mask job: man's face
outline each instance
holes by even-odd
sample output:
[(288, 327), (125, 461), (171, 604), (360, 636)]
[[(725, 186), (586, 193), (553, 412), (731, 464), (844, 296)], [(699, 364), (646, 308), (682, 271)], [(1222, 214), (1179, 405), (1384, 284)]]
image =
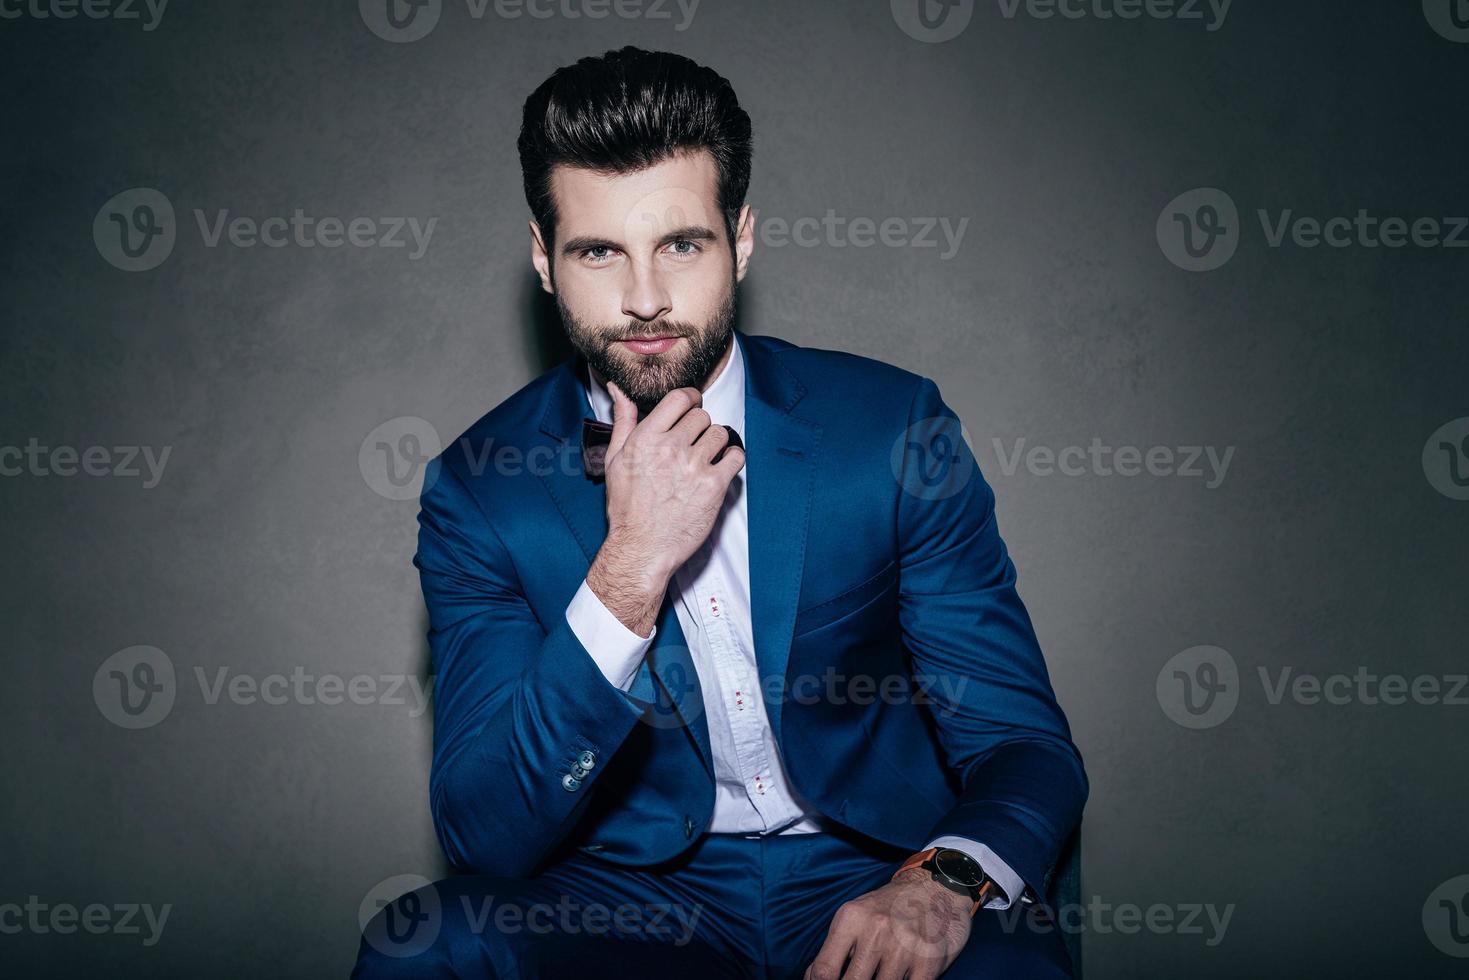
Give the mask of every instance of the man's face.
[(554, 294), (571, 343), (603, 378), (617, 384), (645, 417), (671, 389), (692, 386), (702, 390), (717, 368), (722, 368), (732, 335), (736, 283), (744, 277), (754, 240), (749, 208), (743, 208), (732, 249), (718, 205), (716, 163), (705, 150), (676, 156), (636, 173), (606, 175), (564, 165), (553, 168), (551, 186), (557, 216), (552, 255), (548, 253), (539, 228), (532, 222), (532, 259), (546, 290)]

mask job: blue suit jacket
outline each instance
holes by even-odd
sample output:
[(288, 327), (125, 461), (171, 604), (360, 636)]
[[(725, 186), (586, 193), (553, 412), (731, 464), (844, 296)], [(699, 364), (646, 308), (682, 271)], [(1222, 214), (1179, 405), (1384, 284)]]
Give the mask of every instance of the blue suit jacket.
[[(958, 426), (932, 381), (884, 363), (843, 352), (798, 347), (776, 338), (736, 334), (746, 360), (746, 470), (753, 634), (770, 720), (796, 790), (827, 817), (880, 840), (915, 850), (937, 835), (956, 834), (992, 847), (1039, 896), (1064, 840), (1079, 822), (1088, 785), (996, 525), (993, 495), (962, 438), (949, 439), (949, 465), (970, 475), (932, 493), (904, 439), (925, 425)], [(563, 615), (606, 535), (605, 488), (582, 475), (578, 451), (581, 419), (593, 416), (574, 357), (530, 383), (478, 421), (431, 465), (422, 495), (418, 555), (436, 673), (431, 805), (437, 835), (451, 863), (464, 870), (508, 876), (528, 875), (564, 849), (579, 848), (628, 865), (651, 865), (684, 852), (711, 820), (714, 792), (710, 748), (696, 673), (671, 601), (663, 603), (654, 641), (628, 695), (608, 684)], [(562, 782), (587, 752), (594, 764), (573, 791)]]

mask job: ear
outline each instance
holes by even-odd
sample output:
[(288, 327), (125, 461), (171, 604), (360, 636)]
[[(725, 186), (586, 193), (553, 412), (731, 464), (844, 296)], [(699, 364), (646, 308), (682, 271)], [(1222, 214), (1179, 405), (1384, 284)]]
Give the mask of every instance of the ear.
[(551, 269), (551, 259), (537, 221), (531, 220), (529, 224), (531, 239), (531, 257), (532, 263), (540, 279), (543, 290), (548, 293), (554, 295), (554, 290)]
[(754, 226), (755, 222), (754, 213), (749, 205), (743, 205), (740, 211), (735, 237), (735, 265), (737, 281), (742, 281), (746, 275), (749, 262), (755, 246)]

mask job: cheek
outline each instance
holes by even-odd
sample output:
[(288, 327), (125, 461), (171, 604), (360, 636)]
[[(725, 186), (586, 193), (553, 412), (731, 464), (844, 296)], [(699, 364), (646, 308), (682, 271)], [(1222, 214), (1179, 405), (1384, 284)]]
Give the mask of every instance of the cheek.
[(700, 268), (687, 270), (670, 276), (668, 280), (673, 309), (676, 316), (694, 319), (705, 319), (717, 309), (730, 287), (729, 275), (726, 268), (714, 262), (700, 264)]
[(617, 276), (607, 274), (591, 275), (584, 270), (567, 268), (558, 271), (555, 286), (561, 302), (581, 321), (594, 324), (620, 318), (621, 300), (620, 282)]

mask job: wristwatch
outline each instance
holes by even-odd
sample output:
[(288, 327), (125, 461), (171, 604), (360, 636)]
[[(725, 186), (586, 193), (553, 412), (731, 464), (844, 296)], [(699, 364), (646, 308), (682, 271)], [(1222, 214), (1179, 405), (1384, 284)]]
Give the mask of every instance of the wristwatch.
[(971, 916), (1001, 891), (997, 883), (985, 873), (979, 863), (960, 850), (949, 848), (930, 848), (912, 856), (895, 872), (894, 877), (911, 868), (919, 868), (929, 871), (935, 881), (952, 890), (969, 897), (973, 902)]

